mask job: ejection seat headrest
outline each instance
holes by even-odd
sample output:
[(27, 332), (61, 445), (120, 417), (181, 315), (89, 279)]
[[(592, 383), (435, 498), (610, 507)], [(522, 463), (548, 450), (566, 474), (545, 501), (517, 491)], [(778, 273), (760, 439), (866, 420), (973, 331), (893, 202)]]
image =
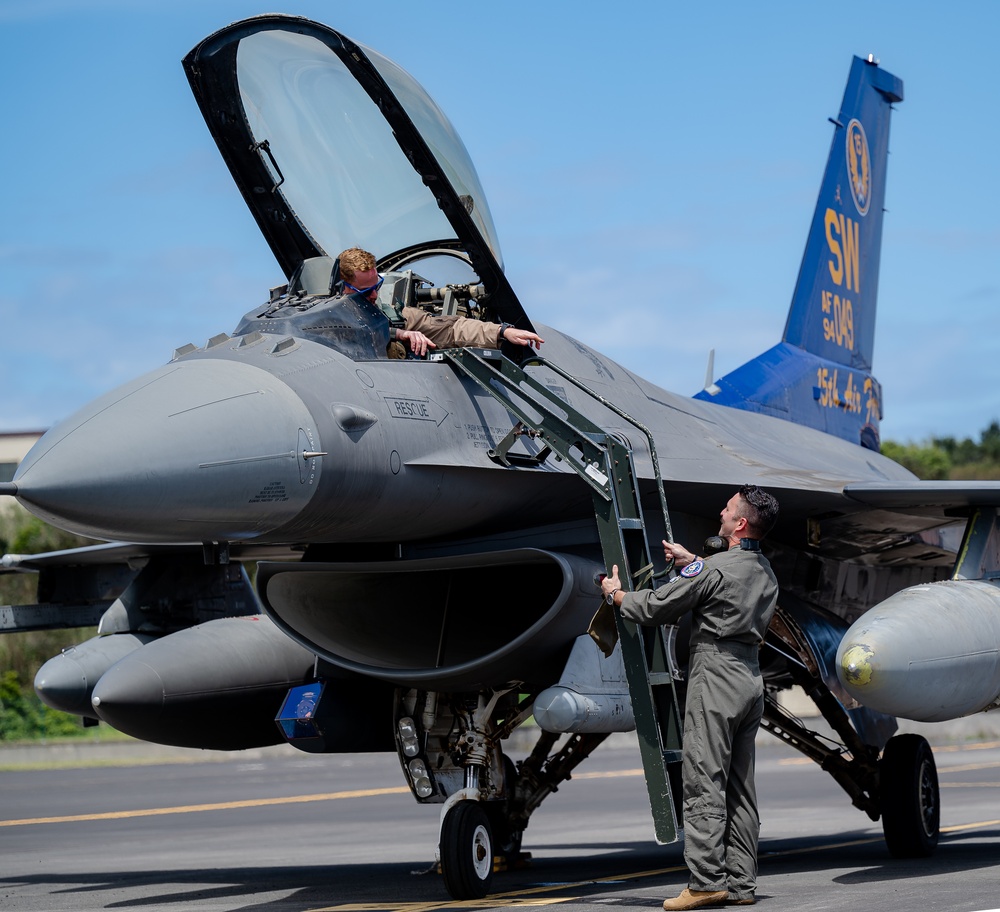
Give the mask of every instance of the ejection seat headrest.
[(289, 283), (289, 292), (310, 295), (328, 296), (332, 294), (334, 287), (339, 281), (339, 261), (326, 255), (305, 259), (292, 277)]

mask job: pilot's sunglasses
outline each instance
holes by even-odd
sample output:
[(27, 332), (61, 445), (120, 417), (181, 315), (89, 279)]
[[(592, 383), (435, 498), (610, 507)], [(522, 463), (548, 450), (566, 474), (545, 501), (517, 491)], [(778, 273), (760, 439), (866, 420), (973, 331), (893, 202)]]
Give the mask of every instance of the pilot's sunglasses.
[(346, 288), (350, 289), (354, 292), (363, 296), (369, 295), (373, 291), (378, 292), (384, 281), (384, 277), (380, 276), (377, 282), (370, 286), (363, 288), (358, 288), (345, 280), (344, 284)]

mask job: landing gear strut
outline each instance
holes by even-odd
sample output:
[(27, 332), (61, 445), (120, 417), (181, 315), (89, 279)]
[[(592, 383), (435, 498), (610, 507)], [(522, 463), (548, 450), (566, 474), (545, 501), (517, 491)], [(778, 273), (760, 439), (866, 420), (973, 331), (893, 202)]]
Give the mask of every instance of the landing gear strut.
[(418, 802), (443, 804), (437, 856), (447, 891), (454, 900), (480, 899), (487, 895), (492, 882), (495, 862), (502, 870), (521, 865), (527, 857), (521, 851), (522, 835), (533, 812), (574, 770), (608, 735), (604, 734), (573, 734), (556, 750), (560, 735), (541, 731), (529, 756), (516, 764), (501, 749), (502, 741), (530, 715), (535, 694), (520, 694), (515, 687), (502, 690), (454, 694), (399, 689), (395, 709), (397, 747), (403, 771)]

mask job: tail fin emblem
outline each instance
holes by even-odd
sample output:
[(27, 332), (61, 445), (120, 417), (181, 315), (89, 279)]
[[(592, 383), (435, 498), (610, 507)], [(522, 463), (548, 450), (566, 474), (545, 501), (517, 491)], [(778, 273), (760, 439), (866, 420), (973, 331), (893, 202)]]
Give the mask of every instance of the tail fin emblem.
[(852, 119), (848, 126), (846, 138), (846, 157), (852, 195), (859, 214), (865, 216), (868, 210), (871, 196), (871, 174), (869, 148), (864, 128), (858, 120)]

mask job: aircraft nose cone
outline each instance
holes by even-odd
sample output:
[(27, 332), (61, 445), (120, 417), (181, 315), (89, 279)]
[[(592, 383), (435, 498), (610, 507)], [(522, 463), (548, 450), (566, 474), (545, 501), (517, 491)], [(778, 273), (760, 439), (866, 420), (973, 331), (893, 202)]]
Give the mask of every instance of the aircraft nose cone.
[(205, 358), (171, 363), (102, 397), (45, 434), (22, 463), (15, 477), (18, 498), (30, 511), (63, 527), (91, 537), (146, 542), (239, 540), (252, 539), (296, 517), (315, 491), (321, 461), (303, 457), (315, 435), (311, 414), (296, 393), (267, 370), (231, 360)]

